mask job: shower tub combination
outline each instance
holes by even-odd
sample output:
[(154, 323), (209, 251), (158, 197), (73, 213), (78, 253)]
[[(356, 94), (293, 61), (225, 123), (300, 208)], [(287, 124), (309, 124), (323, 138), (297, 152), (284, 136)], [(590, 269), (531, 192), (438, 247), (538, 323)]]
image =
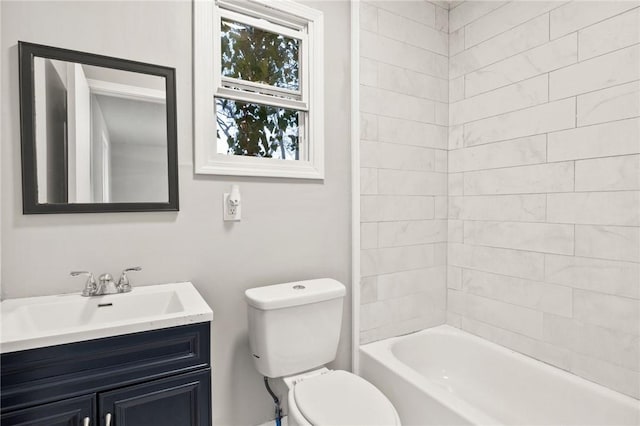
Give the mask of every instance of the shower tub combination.
[(453, 327), (443, 325), (412, 334), (367, 344), (360, 348), (361, 375), (384, 392), (397, 409), (403, 425), (577, 425), (640, 425), (640, 401), (616, 392)]

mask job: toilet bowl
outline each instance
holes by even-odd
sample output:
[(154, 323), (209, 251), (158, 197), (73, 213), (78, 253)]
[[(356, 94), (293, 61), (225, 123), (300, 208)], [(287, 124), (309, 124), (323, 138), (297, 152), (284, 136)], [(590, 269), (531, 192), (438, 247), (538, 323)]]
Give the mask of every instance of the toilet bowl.
[(333, 279), (317, 279), (255, 288), (245, 291), (248, 309), (249, 340), (252, 358), (257, 369), (265, 378), (283, 378), (288, 387), (289, 424), (293, 426), (400, 426), (400, 421), (397, 412), (385, 395), (373, 385), (357, 375), (341, 370), (329, 370), (323, 366), (334, 360), (337, 352), (342, 320), (342, 305), (346, 290), (344, 285)]
[(397, 413), (394, 407), (384, 394), (369, 382), (358, 376), (349, 372), (340, 370), (328, 370), (324, 368), (307, 374), (303, 377), (298, 376), (283, 378), (289, 388), (288, 397), (288, 426), (295, 426), (336, 426), (340, 425), (349, 426), (397, 426), (401, 424)]

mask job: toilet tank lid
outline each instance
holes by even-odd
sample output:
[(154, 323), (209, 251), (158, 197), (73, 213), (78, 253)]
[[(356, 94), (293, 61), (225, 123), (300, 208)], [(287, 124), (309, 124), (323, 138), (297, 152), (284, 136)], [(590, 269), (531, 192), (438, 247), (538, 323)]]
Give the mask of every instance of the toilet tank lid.
[(292, 282), (260, 287), (249, 289), (245, 291), (245, 296), (249, 305), (261, 310), (267, 310), (278, 309), (324, 301), (337, 298), (344, 297), (346, 290), (344, 285), (336, 280), (328, 278)]

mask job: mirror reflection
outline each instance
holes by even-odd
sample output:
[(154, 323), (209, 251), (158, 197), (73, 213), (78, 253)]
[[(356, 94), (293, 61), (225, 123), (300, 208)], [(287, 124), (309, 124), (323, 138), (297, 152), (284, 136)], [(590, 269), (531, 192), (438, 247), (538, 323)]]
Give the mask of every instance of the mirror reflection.
[(35, 56), (33, 60), (33, 68), (37, 201), (40, 204), (169, 202), (166, 84), (165, 77)]

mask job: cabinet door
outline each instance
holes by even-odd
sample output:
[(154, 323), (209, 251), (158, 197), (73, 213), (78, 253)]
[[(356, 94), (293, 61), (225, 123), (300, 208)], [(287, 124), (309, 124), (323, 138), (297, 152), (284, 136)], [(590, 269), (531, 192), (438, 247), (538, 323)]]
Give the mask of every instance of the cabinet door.
[(8, 413), (1, 416), (0, 426), (95, 426), (95, 394), (89, 394), (84, 396), (66, 399), (61, 401), (45, 404)]
[[(100, 418), (100, 426), (211, 426), (211, 412), (210, 369), (184, 374), (98, 394), (98, 399)], [(107, 418), (111, 419), (109, 425)]]

